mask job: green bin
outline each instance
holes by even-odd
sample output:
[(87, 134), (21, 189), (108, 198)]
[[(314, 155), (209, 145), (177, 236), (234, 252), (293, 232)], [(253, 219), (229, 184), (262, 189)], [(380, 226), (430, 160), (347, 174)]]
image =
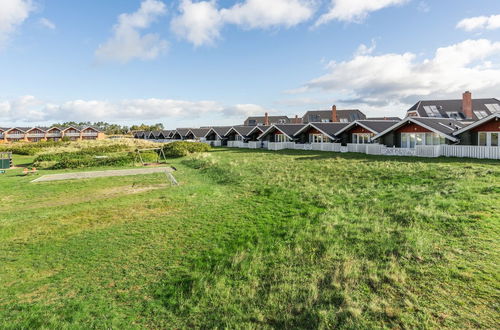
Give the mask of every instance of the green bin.
[(9, 169), (10, 167), (10, 159), (0, 159), (0, 169)]

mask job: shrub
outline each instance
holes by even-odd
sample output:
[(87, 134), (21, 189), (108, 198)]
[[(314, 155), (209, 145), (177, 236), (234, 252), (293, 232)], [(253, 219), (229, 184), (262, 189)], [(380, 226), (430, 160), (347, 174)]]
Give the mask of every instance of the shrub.
[(123, 166), (130, 165), (134, 163), (134, 154), (130, 153), (129, 154), (120, 156), (116, 156), (104, 158), (87, 157), (79, 158), (65, 158), (61, 160), (54, 164), (51, 168), (54, 169), (80, 168), (93, 167), (116, 166)]
[(175, 142), (167, 144), (163, 147), (164, 154), (168, 157), (181, 157), (186, 156), (193, 153), (197, 153), (206, 152), (211, 149), (209, 145), (204, 143), (194, 142)]

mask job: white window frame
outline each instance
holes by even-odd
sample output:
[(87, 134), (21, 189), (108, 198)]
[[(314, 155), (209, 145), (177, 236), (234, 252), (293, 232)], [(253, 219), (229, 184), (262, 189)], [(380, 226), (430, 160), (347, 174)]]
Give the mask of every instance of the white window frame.
[(442, 136), (438, 134), (433, 132), (417, 133), (408, 133), (402, 132), (401, 137), (400, 148), (414, 148), (418, 145), (440, 145), (446, 143), (446, 139)]
[(275, 134), (275, 142), (281, 143), (286, 142), (288, 142), (288, 139), (286, 135), (284, 134)]
[(352, 143), (357, 144), (366, 144), (371, 143), (371, 137), (374, 135), (371, 133), (353, 133), (352, 136)]
[[(478, 132), (478, 146), (498, 147), (500, 146), (500, 132), (494, 132), (480, 131), (482, 132)], [(497, 145), (495, 146), (492, 145), (492, 137), (494, 133), (497, 137)], [(483, 135), (484, 133), (485, 139), (485, 144), (481, 144), (481, 135)]]
[(309, 134), (309, 143), (326, 143), (330, 142), (330, 140), (326, 135), (319, 133), (312, 133), (314, 134)]

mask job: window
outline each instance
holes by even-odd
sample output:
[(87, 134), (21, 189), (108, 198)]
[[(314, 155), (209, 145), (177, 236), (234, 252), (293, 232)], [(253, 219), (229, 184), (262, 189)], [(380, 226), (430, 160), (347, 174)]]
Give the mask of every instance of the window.
[(256, 121), (257, 120), (249, 120), (248, 123), (250, 126), (253, 126), (257, 124)]
[(479, 141), (479, 146), (486, 146), (487, 144), (487, 133), (485, 132), (479, 132), (479, 136), (478, 143)]
[(288, 140), (285, 134), (275, 134), (275, 142), (287, 142)]
[(330, 142), (330, 140), (327, 135), (321, 134), (309, 134), (309, 142), (312, 143), (325, 143)]
[(438, 145), (446, 143), (446, 139), (436, 133), (401, 133), (401, 148), (413, 148), (417, 145)]
[(350, 121), (346, 118), (340, 118), (340, 122), (343, 123), (347, 123)]
[(286, 124), (287, 123), (286, 119), (280, 119), (279, 118), (278, 123), (282, 124)]
[(429, 117), (441, 117), (441, 115), (438, 109), (435, 105), (430, 105), (432, 106), (425, 106), (423, 107), (425, 111)]
[(359, 144), (365, 144), (370, 143), (370, 139), (373, 134), (369, 133), (353, 133), (352, 136), (352, 143)]
[(322, 119), (321, 122), (326, 123), (326, 122), (330, 122), (330, 120), (328, 119)]
[(498, 132), (479, 132), (478, 135), (478, 145), (481, 146), (491, 146), (498, 147), (499, 145), (500, 133)]
[(319, 115), (309, 115), (309, 122), (321, 122), (321, 116)]
[(500, 112), (500, 104), (485, 104), (485, 105), (488, 109), (492, 113)]
[(481, 119), (487, 117), (488, 115), (486, 111), (474, 111), (474, 112), (478, 119)]
[(454, 119), (459, 120), (463, 119), (462, 115), (458, 112), (455, 111), (451, 112), (447, 112), (448, 117)]

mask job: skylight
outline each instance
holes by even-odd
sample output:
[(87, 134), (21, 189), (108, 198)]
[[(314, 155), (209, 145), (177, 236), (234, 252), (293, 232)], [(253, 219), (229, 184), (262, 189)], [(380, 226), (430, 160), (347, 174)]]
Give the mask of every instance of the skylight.
[(463, 118), (462, 114), (458, 112), (454, 111), (452, 112), (447, 112), (448, 117), (454, 119), (459, 120)]
[(478, 119), (480, 119), (484, 118), (488, 116), (488, 113), (485, 111), (474, 111), (474, 112)]
[(500, 104), (487, 104), (485, 105), (488, 109), (492, 113), (500, 112)]
[(429, 117), (441, 117), (441, 115), (439, 111), (438, 110), (437, 106), (433, 105), (429, 106), (425, 106), (423, 107)]

